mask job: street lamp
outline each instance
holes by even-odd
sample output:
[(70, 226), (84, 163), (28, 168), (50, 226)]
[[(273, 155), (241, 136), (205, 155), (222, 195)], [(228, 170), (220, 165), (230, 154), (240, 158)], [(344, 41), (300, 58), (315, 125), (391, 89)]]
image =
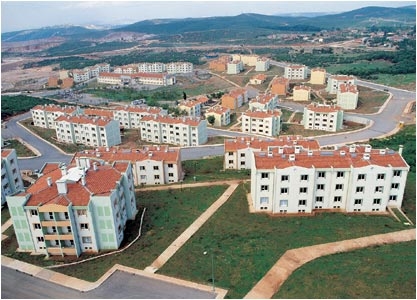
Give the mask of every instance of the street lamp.
[[(215, 291), (215, 286), (214, 269), (214, 256), (212, 251), (210, 252), (211, 256), (212, 272), (212, 290), (214, 294)], [(204, 251), (203, 254), (206, 255), (208, 254), (208, 251)]]

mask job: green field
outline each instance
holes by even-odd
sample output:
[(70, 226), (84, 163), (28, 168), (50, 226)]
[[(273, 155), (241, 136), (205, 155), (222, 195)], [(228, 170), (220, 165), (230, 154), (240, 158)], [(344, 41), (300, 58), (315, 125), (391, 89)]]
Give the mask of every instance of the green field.
[(5, 141), (6, 144), (7, 145), (2, 148), (7, 149), (15, 149), (16, 151), (16, 155), (19, 157), (27, 157), (36, 156), (36, 154), (18, 140), (14, 139), (9, 140)]
[(295, 271), (282, 286), (278, 292), (273, 298), (278, 299), (301, 299), (305, 298), (316, 299), (342, 299), (416, 299), (416, 246), (415, 241), (371, 247), (350, 252), (336, 254), (319, 258), (303, 266)]

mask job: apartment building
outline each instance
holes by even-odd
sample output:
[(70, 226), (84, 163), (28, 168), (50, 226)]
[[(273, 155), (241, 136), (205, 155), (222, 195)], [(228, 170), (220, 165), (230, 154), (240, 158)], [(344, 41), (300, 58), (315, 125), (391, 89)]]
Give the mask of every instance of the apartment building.
[(200, 118), (184, 117), (175, 118), (170, 116), (144, 116), (141, 120), (141, 139), (148, 142), (155, 143), (165, 143), (183, 146), (197, 146), (207, 142), (207, 124), (206, 120), (201, 120)]
[(251, 169), (252, 161), (252, 152), (267, 151), (278, 148), (287, 153), (296, 147), (301, 149), (314, 150), (320, 149), (318, 141), (313, 139), (305, 138), (301, 136), (280, 136), (276, 138), (242, 137), (238, 137), (231, 139), (224, 140), (224, 163), (223, 165), (224, 169)]
[(231, 91), (227, 94), (224, 94), (221, 98), (221, 106), (228, 108), (232, 110), (235, 110), (240, 107), (244, 104), (248, 102), (248, 93), (246, 89), (240, 88), (238, 88)]
[(64, 115), (59, 117), (55, 120), (56, 124), (56, 137), (59, 142), (76, 144), (82, 144), (93, 147), (98, 147), (102, 146), (107, 147), (120, 144), (121, 140), (119, 122), (115, 120), (102, 117), (74, 116), (68, 116)]
[(333, 75), (328, 78), (327, 82), (326, 91), (331, 94), (336, 94), (339, 89), (341, 84), (346, 84), (355, 85), (356, 81), (354, 76), (340, 75)]
[(242, 131), (243, 133), (263, 135), (273, 137), (278, 135), (281, 129), (281, 114), (282, 114), (280, 110), (274, 109), (276, 110), (262, 111), (251, 111), (249, 110), (243, 113), (242, 114)]
[(201, 115), (201, 111), (202, 105), (200, 101), (196, 100), (187, 100), (180, 102), (178, 105), (178, 109), (186, 112), (188, 116), (195, 117), (200, 117)]
[(130, 83), (132, 79), (131, 74), (114, 73), (106, 72), (101, 72), (97, 78), (97, 82), (101, 84), (119, 85), (126, 84)]
[(144, 116), (148, 116), (167, 115), (167, 111), (161, 108), (157, 107), (151, 107), (129, 106), (122, 107), (117, 107), (113, 110), (113, 114), (112, 119), (119, 121), (120, 126), (126, 129), (140, 129), (140, 121)]
[(210, 61), (209, 64), (209, 69), (215, 71), (219, 72), (223, 72), (227, 70), (227, 63), (231, 61), (230, 56), (223, 56), (215, 60)]
[(66, 115), (75, 116), (83, 113), (83, 111), (80, 107), (76, 106), (62, 106), (51, 104), (47, 105), (38, 105), (34, 107), (30, 110), (31, 112), (32, 118), (34, 125), (40, 127), (50, 129), (55, 129), (55, 121), (59, 116)]
[(16, 151), (15, 149), (1, 149), (1, 156), (2, 159), (1, 164), (1, 205), (4, 205), (6, 201), (6, 196), (14, 194), (24, 189), (24, 185), (22, 179), (18, 163)]
[(124, 66), (119, 66), (114, 68), (113, 72), (117, 74), (135, 74), (139, 72), (138, 67), (136, 64), (132, 64)]
[(270, 66), (270, 60), (268, 58), (262, 57), (264, 58), (258, 58), (257, 62), (256, 60), (255, 71), (260, 72), (264, 72), (269, 70)]
[(98, 109), (84, 108), (84, 112), (83, 110), (84, 115), (92, 117), (97, 117), (112, 118), (114, 117), (114, 113), (113, 110), (105, 109)]
[(253, 85), (259, 85), (265, 82), (267, 77), (266, 76), (265, 74), (258, 74), (256, 75), (251, 78), (249, 83)]
[(149, 85), (158, 85), (163, 86), (174, 85), (176, 82), (176, 78), (173, 74), (161, 73), (137, 73), (132, 75), (135, 80), (140, 84)]
[(138, 66), (138, 72), (143, 73), (161, 73), (166, 72), (166, 65), (163, 63), (157, 62), (153, 62), (155, 63), (138, 63), (137, 68)]
[(249, 101), (249, 110), (269, 111), (275, 109), (277, 105), (278, 101), (278, 96), (273, 94), (260, 94), (255, 98)]
[(307, 74), (308, 70), (307, 66), (303, 65), (288, 65), (290, 66), (286, 66), (284, 72), (284, 78), (286, 78), (290, 80), (303, 80), (307, 78)]
[(214, 116), (215, 120), (213, 125), (218, 127), (225, 126), (229, 125), (231, 121), (230, 116), (230, 109), (228, 108), (217, 105), (212, 107), (208, 109), (207, 110), (205, 114), (206, 119), (210, 116)]
[(71, 73), (73, 79), (75, 83), (78, 83), (86, 81), (90, 79), (90, 71), (88, 70), (73, 70)]
[(19, 250), (43, 254), (47, 256), (54, 255), (64, 256), (69, 255), (79, 256), (85, 252), (95, 253), (102, 251), (118, 249), (123, 241), (127, 220), (134, 220), (137, 213), (133, 176), (131, 164), (127, 162), (116, 162), (110, 165), (100, 165), (96, 163), (90, 163), (89, 159), (79, 160), (78, 165), (65, 166), (58, 163), (46, 163), (40, 171), (41, 175), (35, 183), (24, 192), (11, 196), (7, 196), (7, 202), (18, 244)]
[(232, 61), (227, 63), (227, 74), (233, 75), (234, 74), (238, 74), (244, 70), (244, 66), (242, 61)]
[(251, 197), (255, 211), (275, 213), (311, 213), (317, 210), (332, 210), (350, 212), (361, 212), (368, 213), (384, 212), (388, 206), (401, 208), (407, 176), (409, 167), (401, 155), (401, 150), (397, 152), (387, 149), (374, 150), (370, 145), (359, 146), (351, 145), (335, 150), (312, 150), (294, 149), (294, 153), (288, 155), (279, 149), (272, 149), (267, 152), (252, 152), (251, 183)]
[(326, 70), (323, 68), (312, 68), (310, 74), (310, 84), (317, 85), (325, 85), (326, 83)]
[(235, 61), (241, 61), (244, 65), (251, 66), (251, 67), (256, 66), (256, 64), (261, 58), (257, 55), (247, 55), (237, 54), (233, 54), (232, 56), (232, 60)]
[(359, 92), (356, 85), (344, 84), (340, 84), (339, 88), (337, 92), (337, 98), (336, 96), (337, 105), (341, 107), (342, 109), (347, 110), (351, 110), (356, 109), (358, 104)]
[(118, 147), (100, 147), (93, 150), (87, 150), (75, 153), (71, 163), (77, 162), (81, 159), (88, 158), (92, 161), (96, 161), (103, 165), (104, 163), (111, 164), (118, 161), (127, 161), (131, 162), (134, 181), (135, 186), (146, 185), (152, 185), (167, 184), (177, 182), (183, 179), (183, 172), (181, 162), (180, 148), (171, 148), (167, 146), (143, 146), (142, 148), (136, 149), (118, 149)]
[(289, 79), (282, 77), (277, 77), (273, 79), (271, 83), (271, 93), (280, 96), (286, 96), (289, 90)]
[(193, 64), (189, 62), (172, 62), (166, 64), (166, 70), (168, 74), (186, 74), (193, 73)]
[(341, 129), (343, 124), (343, 110), (339, 106), (333, 105), (325, 105), (313, 103), (304, 108), (303, 121), (304, 127), (305, 129), (320, 130), (335, 132)]
[(311, 99), (311, 88), (307, 86), (301, 85), (299, 86), (294, 86), (293, 91), (293, 101), (310, 101)]

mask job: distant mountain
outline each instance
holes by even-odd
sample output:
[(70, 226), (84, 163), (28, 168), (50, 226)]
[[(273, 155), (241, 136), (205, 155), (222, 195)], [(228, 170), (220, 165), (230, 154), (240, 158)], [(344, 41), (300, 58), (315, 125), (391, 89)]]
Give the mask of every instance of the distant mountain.
[(253, 35), (259, 32), (284, 31), (318, 31), (324, 29), (355, 27), (365, 27), (373, 25), (392, 25), (396, 24), (415, 25), (416, 19), (416, 5), (397, 8), (379, 7), (372, 6), (338, 14), (314, 15), (319, 13), (296, 15), (282, 15), (276, 16), (247, 13), (234, 16), (199, 18), (171, 19), (158, 19), (141, 21), (129, 25), (116, 27), (104, 30), (99, 28), (78, 26), (62, 26), (50, 27), (32, 30), (25, 30), (7, 33), (2, 33), (1, 38), (2, 42), (13, 42), (56, 37), (63, 37), (67, 39), (97, 39), (113, 32), (131, 32), (160, 35), (177, 35), (202, 33), (211, 34), (212, 37), (232, 38), (244, 36), (249, 33)]

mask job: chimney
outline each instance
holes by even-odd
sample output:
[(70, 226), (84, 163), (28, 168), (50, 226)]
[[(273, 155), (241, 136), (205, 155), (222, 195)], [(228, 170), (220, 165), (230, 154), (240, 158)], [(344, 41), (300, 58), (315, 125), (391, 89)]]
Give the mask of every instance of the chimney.
[(312, 150), (308, 150), (308, 156), (312, 156), (313, 155), (313, 151)]
[(295, 161), (295, 154), (290, 154), (289, 157), (289, 161)]
[(49, 177), (48, 176), (47, 181), (48, 186), (52, 186), (52, 179), (53, 178)]
[(340, 156), (345, 156), (346, 152), (344, 151), (340, 151)]
[(295, 154), (299, 154), (300, 152), (300, 148), (302, 147), (298, 146), (295, 146)]
[(364, 161), (365, 160), (369, 160), (370, 158), (370, 154), (368, 153), (364, 153), (363, 156)]
[(372, 148), (371, 145), (365, 145), (365, 153), (370, 153)]
[(96, 171), (97, 171), (98, 168), (97, 165), (99, 163), (95, 162), (93, 164), (93, 170)]
[(86, 184), (86, 180), (85, 175), (82, 175), (81, 178), (81, 182), (82, 186), (85, 186)]
[(350, 145), (349, 148), (349, 152), (351, 153), (355, 153), (356, 147), (355, 145)]
[(401, 145), (400, 144), (398, 153), (402, 156), (404, 146), (403, 148), (403, 145)]
[(67, 184), (65, 180), (58, 180), (56, 181), (58, 193), (61, 194), (66, 194), (68, 190), (67, 189)]
[(68, 175), (67, 174), (67, 167), (68, 166), (64, 165), (60, 167), (62, 176)]

